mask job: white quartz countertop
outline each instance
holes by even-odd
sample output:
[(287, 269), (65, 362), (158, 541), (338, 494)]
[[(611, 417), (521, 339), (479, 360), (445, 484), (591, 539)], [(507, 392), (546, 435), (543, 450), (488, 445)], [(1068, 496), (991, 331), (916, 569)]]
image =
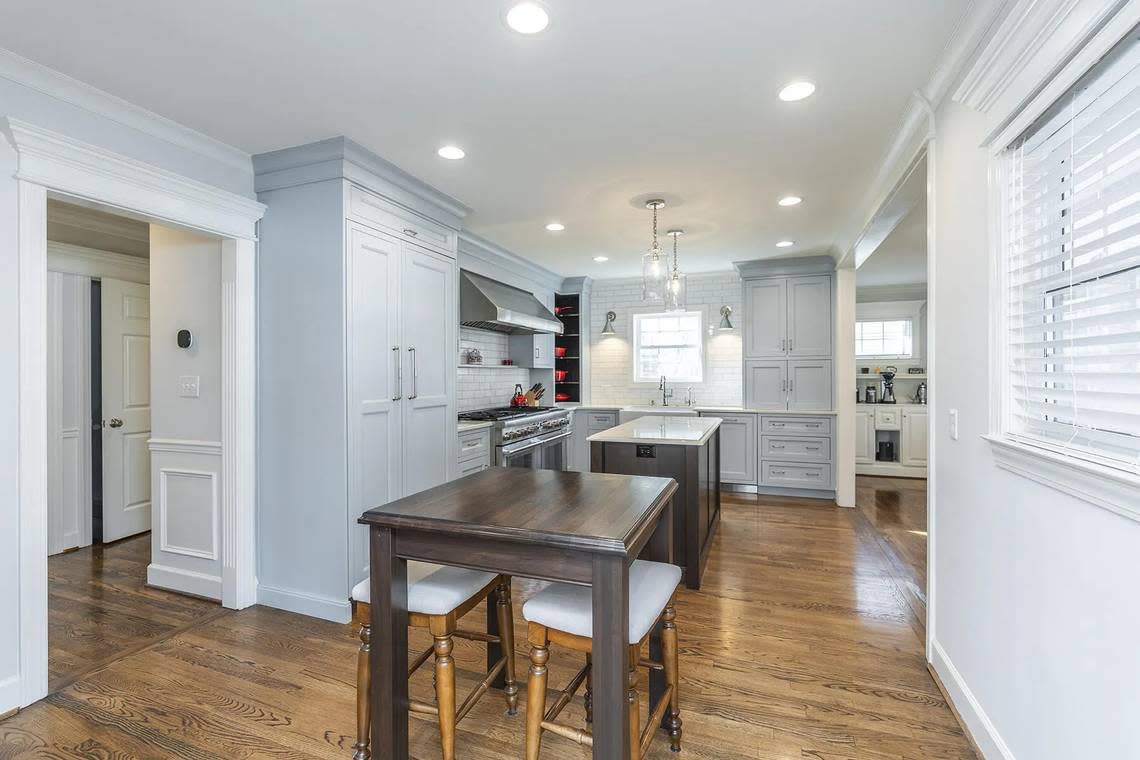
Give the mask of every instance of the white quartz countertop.
[(458, 421), (458, 433), (464, 433), (476, 430), (493, 427), (494, 422), (488, 421)]
[(664, 445), (682, 445), (699, 446), (705, 444), (721, 424), (721, 420), (714, 418), (705, 418), (693, 416), (644, 416), (597, 433), (587, 438), (591, 442), (655, 444)]
[(928, 405), (924, 404), (918, 404), (911, 402), (901, 402), (893, 404), (881, 404), (883, 403), (867, 404), (861, 402), (857, 404), (857, 408), (864, 409), (880, 409), (903, 408), (917, 408), (926, 409)]
[(745, 413), (771, 415), (796, 416), (837, 416), (837, 410), (817, 410), (809, 411), (778, 409), (771, 409), (737, 406), (723, 406), (719, 407), (697, 406), (693, 407), (697, 412), (705, 414), (713, 414), (717, 413), (734, 414)]

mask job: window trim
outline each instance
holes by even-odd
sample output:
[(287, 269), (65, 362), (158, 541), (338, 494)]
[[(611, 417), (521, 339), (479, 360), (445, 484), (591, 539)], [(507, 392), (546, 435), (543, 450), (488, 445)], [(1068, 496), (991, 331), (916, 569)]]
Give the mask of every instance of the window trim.
[(989, 385), (992, 390), (989, 397), (988, 431), (980, 436), (989, 446), (995, 466), (1140, 523), (1140, 476), (1105, 464), (1057, 453), (1045, 446), (1028, 442), (1013, 434), (1009, 425), (1010, 401), (1009, 374), (1007, 370), (1007, 279), (1005, 269), (1006, 237), (1006, 199), (1003, 190), (1007, 178), (1005, 152), (1010, 144), (1059, 100), (1110, 50), (1132, 32), (1134, 22), (1127, 21), (1122, 35), (1114, 25), (1108, 25), (1067, 63), (1063, 69), (1044, 82), (1034, 98), (1019, 111), (1011, 115), (1003, 128), (986, 141), (989, 150), (987, 191), (989, 258)]
[[(669, 312), (654, 310), (636, 311), (631, 314), (631, 368), (632, 384), (639, 385), (654, 385), (658, 383), (659, 379), (645, 380), (639, 379), (638, 374), (639, 363), (638, 358), (640, 339), (638, 328), (638, 320), (647, 317), (666, 316)], [(699, 358), (700, 380), (678, 379), (674, 382), (697, 385), (706, 382), (707, 374), (707, 358), (705, 328), (705, 314), (702, 308), (692, 308), (676, 314), (681, 315), (695, 314), (698, 319)], [(668, 378), (669, 382), (673, 382), (674, 378)]]
[(911, 352), (907, 354), (859, 354), (857, 349), (858, 345), (858, 336), (856, 336), (856, 351), (855, 355), (856, 361), (863, 360), (886, 360), (913, 361), (921, 358), (916, 356), (915, 347), (916, 320), (912, 316), (898, 316), (856, 317), (856, 333), (858, 329), (858, 323), (883, 322), (899, 322), (904, 321), (910, 323), (911, 341)]

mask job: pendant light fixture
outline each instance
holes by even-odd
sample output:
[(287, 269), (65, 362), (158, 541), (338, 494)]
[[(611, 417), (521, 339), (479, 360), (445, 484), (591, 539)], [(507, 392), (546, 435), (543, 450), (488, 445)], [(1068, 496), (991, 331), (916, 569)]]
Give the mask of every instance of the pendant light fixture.
[(668, 263), (667, 256), (662, 254), (659, 246), (657, 226), (658, 210), (665, 206), (665, 201), (661, 199), (652, 199), (646, 202), (645, 206), (652, 211), (652, 243), (650, 249), (642, 256), (643, 266), (643, 301), (658, 303), (663, 303), (665, 299), (665, 290), (668, 273)]
[(684, 311), (687, 305), (686, 276), (680, 272), (678, 263), (677, 244), (678, 237), (685, 232), (681, 229), (672, 229), (667, 232), (673, 239), (673, 262), (672, 269), (667, 279), (665, 287), (665, 305), (666, 311)]

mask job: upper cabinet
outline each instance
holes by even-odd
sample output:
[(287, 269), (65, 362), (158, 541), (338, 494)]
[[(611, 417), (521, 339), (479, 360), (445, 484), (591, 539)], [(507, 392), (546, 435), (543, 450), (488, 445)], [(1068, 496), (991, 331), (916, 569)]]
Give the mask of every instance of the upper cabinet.
[(745, 279), (744, 284), (745, 323), (744, 330), (744, 358), (808, 357), (830, 358), (832, 349), (832, 279), (830, 275), (783, 278)]
[(737, 267), (743, 279), (743, 314), (744, 396), (746, 406), (763, 409), (829, 410), (834, 406), (833, 377), (833, 323), (834, 307), (833, 262), (828, 256), (737, 263)]

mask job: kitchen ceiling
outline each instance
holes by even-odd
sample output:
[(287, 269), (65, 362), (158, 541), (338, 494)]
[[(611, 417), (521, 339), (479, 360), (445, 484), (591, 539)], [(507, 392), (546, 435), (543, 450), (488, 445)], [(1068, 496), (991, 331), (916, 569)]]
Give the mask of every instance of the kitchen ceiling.
[[(502, 18), (511, 3), (488, 0), (328, 0), (308, 3), (265, 0), (134, 1), (105, 4), (79, 0), (6, 0), (0, 7), (0, 45), (253, 154), (344, 134), (473, 208), (469, 229), (558, 272), (606, 277), (638, 275), (649, 221), (643, 200), (657, 195), (672, 201), (661, 213), (661, 226), (684, 228), (687, 272), (727, 269), (734, 260), (825, 252), (853, 220), (911, 93), (924, 83), (970, 0), (724, 0), (714, 4), (682, 0), (545, 0), (550, 28), (529, 37), (509, 31)], [(807, 79), (819, 88), (811, 98), (786, 104), (776, 96), (785, 84)], [(447, 144), (463, 148), (467, 158), (447, 161), (435, 152)], [(781, 208), (777, 201), (790, 193), (804, 198), (802, 205)], [(551, 221), (566, 225), (560, 233), (545, 230)], [(783, 238), (796, 241), (791, 248), (775, 249)]]
[(927, 216), (925, 204), (921, 204), (910, 211), (874, 252), (858, 268), (856, 274), (857, 287), (925, 284), (927, 280)]

